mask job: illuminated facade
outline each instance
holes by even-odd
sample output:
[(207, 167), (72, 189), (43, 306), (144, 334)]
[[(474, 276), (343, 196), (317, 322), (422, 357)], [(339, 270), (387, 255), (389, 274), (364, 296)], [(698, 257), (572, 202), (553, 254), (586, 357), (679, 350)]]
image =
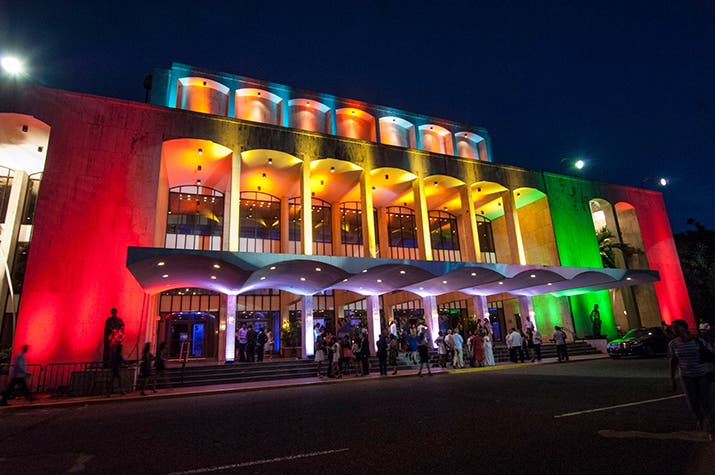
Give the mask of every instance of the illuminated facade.
[[(37, 363), (100, 360), (104, 320), (113, 306), (126, 323), (127, 353), (134, 358), (143, 341), (167, 341), (175, 357), (186, 340), (192, 358), (233, 361), (235, 328), (243, 322), (268, 327), (276, 334), (276, 348), (299, 347), (303, 356), (311, 355), (315, 322), (341, 332), (363, 323), (373, 337), (394, 318), (402, 324), (423, 319), (432, 332), (460, 323), (467, 330), (477, 317), (490, 316), (500, 340), (508, 328), (521, 325), (528, 314), (546, 334), (557, 324), (581, 337), (591, 335), (590, 310), (599, 303), (604, 333), (612, 338), (618, 329), (693, 317), (661, 193), (493, 163), (490, 139), (485, 130), (417, 114), (227, 74), (216, 74), (177, 64), (154, 73), (150, 105), (29, 86), (5, 86), (0, 96), (0, 185), (5, 216), (0, 246), (14, 278), (14, 297), (9, 296), (4, 279), (2, 299), (7, 302), (2, 334), (12, 334), (12, 304), (19, 305), (15, 344), (31, 343)], [(596, 232), (604, 227), (636, 250), (625, 254), (615, 250), (610, 268), (604, 268)]]

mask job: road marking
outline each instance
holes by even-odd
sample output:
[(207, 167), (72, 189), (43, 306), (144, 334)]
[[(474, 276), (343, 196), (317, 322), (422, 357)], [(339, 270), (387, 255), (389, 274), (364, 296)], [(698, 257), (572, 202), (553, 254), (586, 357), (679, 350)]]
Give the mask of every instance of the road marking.
[(568, 413), (563, 414), (559, 415), (555, 415), (554, 418), (561, 418), (574, 416), (584, 414), (605, 411), (618, 408), (627, 407), (645, 404), (667, 400), (684, 397), (684, 394), (680, 394), (678, 395), (670, 396), (661, 398), (639, 401), (635, 402), (622, 404), (599, 408), (592, 409)]
[(685, 431), (666, 433), (655, 433), (636, 431), (618, 431), (605, 429), (598, 431), (598, 434), (607, 438), (639, 438), (665, 440), (682, 440), (700, 442), (711, 442), (712, 440), (711, 436), (705, 432), (691, 432)]
[(86, 468), (85, 464), (95, 457), (93, 455), (80, 453), (77, 458), (74, 464), (68, 471), (70, 473), (75, 473), (80, 472), (85, 470)]
[(213, 467), (207, 467), (184, 471), (171, 473), (168, 475), (183, 475), (205, 473), (226, 470), (271, 463), (287, 461), (312, 457), (337, 453), (348, 451), (350, 448), (338, 449), (321, 451), (274, 458), (240, 463)]

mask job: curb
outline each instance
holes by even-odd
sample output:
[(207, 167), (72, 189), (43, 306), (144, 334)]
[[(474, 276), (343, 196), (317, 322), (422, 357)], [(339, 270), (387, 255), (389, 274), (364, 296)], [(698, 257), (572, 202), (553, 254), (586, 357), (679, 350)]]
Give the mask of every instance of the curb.
[[(418, 377), (416, 370), (410, 370), (409, 374), (405, 372), (383, 378), (379, 376), (359, 377), (351, 377), (344, 379), (319, 379), (312, 381), (292, 381), (288, 380), (284, 383), (274, 382), (265, 385), (241, 387), (231, 387), (200, 390), (201, 386), (195, 386), (185, 392), (169, 393), (160, 393), (143, 396), (134, 394), (115, 397), (97, 396), (54, 401), (46, 400), (0, 407), (0, 413), (9, 411), (30, 410), (97, 405), (120, 402), (135, 402), (162, 399), (174, 399), (191, 397), (271, 390), (328, 384), (332, 385), (345, 383), (382, 381), (400, 378)], [(483, 367), (452, 369), (435, 368), (434, 375), (455, 375), (482, 372), (489, 372), (514, 369), (534, 366), (535, 364), (542, 365), (558, 364), (558, 361), (544, 361), (539, 363), (514, 363)], [(608, 357), (601, 354), (593, 355), (587, 355), (570, 361), (575, 363), (577, 362), (604, 359)]]

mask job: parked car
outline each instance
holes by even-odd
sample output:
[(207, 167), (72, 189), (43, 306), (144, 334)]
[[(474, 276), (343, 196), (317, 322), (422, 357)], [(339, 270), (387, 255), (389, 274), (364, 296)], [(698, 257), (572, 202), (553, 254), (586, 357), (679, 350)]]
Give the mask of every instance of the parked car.
[(629, 330), (623, 337), (608, 342), (607, 347), (608, 355), (613, 358), (618, 358), (624, 356), (642, 356), (651, 357), (666, 354), (669, 340), (660, 327), (646, 327)]

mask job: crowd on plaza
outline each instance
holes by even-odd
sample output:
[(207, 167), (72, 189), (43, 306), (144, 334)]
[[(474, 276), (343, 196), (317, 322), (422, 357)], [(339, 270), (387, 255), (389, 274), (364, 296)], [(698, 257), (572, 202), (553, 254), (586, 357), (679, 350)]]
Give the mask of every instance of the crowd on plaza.
[(236, 359), (240, 362), (263, 362), (265, 354), (272, 360), (274, 340), (272, 330), (261, 327), (256, 331), (252, 324), (242, 323), (236, 334)]

